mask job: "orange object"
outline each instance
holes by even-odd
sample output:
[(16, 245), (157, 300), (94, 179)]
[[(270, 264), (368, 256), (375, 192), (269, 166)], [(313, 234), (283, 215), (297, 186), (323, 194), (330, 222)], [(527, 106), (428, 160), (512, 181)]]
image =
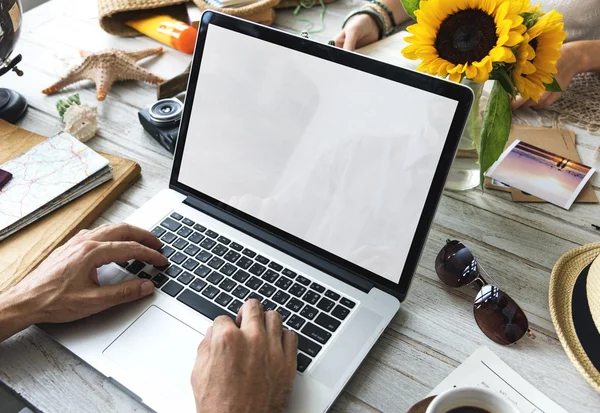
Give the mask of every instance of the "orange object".
[(190, 26), (185, 23), (166, 15), (161, 15), (135, 20), (127, 21), (125, 24), (141, 33), (158, 41), (166, 45), (188, 54), (193, 54), (198, 33), (196, 28)]

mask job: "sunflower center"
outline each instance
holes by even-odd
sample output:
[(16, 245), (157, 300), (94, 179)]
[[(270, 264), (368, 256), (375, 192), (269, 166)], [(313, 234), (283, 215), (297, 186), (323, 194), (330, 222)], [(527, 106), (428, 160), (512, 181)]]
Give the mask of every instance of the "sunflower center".
[(496, 27), (493, 17), (482, 10), (478, 9), (467, 9), (448, 16), (441, 24), (434, 44), (439, 56), (448, 61), (455, 64), (463, 64), (466, 62), (470, 63), (482, 60), (497, 43)]

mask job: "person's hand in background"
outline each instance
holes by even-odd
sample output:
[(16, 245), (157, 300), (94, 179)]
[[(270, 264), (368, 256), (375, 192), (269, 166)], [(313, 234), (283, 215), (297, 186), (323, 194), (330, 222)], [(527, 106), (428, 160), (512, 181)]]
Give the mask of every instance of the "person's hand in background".
[(350, 18), (343, 29), (336, 36), (335, 40), (336, 46), (349, 50), (353, 50), (375, 42), (379, 39), (379, 28), (372, 16), (365, 14), (360, 14)]
[[(564, 92), (568, 88), (577, 73), (600, 70), (600, 41), (575, 41), (577, 42), (565, 43), (560, 50), (561, 56), (557, 62), (556, 67), (558, 71), (554, 76)], [(531, 107), (538, 110), (546, 108), (560, 98), (562, 92), (547, 92), (542, 94), (538, 102), (531, 100), (525, 100), (519, 96), (511, 105), (513, 111), (521, 107)]]
[(221, 316), (216, 319), (198, 348), (197, 359), (192, 373), (191, 380), (198, 413), (212, 412), (245, 413), (279, 413), (284, 411), (296, 373), (298, 337), (295, 333), (283, 328), (281, 315), (275, 311), (264, 312), (263, 304), (253, 299), (248, 301), (242, 306), (235, 322), (227, 316)]
[[(356, 14), (348, 19), (340, 32), (336, 36), (334, 40), (337, 47), (343, 48), (347, 50), (354, 50), (366, 46), (379, 40), (379, 26), (375, 19), (375, 17), (367, 14)], [(380, 3), (384, 4), (391, 12), (394, 18), (394, 24), (398, 25), (410, 19), (408, 15), (405, 11), (400, 1), (396, 0), (380, 0)]]
[(136, 278), (116, 285), (98, 286), (97, 268), (113, 262), (123, 262), (133, 259), (149, 262), (158, 266), (166, 265), (168, 261), (158, 250), (162, 243), (150, 232), (126, 224), (102, 226), (96, 229), (82, 231), (62, 246), (58, 248), (31, 273), (18, 284), (0, 295), (0, 341), (33, 324), (67, 322), (77, 320), (99, 312), (116, 305), (136, 300), (153, 293), (154, 287), (151, 281)]

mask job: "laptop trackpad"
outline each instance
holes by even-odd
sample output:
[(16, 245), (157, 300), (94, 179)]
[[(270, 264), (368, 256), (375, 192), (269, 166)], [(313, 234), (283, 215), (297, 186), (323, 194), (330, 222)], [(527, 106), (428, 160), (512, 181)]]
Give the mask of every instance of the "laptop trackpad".
[(176, 393), (186, 390), (191, 389), (190, 379), (197, 352), (197, 348), (204, 335), (155, 306), (151, 306), (110, 345), (104, 350), (103, 354), (126, 371), (136, 376), (155, 389), (158, 382), (162, 391), (165, 385)]

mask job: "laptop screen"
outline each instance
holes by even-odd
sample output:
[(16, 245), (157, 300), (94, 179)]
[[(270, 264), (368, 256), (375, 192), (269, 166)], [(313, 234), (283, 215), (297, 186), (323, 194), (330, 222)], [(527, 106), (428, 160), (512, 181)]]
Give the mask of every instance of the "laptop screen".
[(399, 282), (457, 106), (457, 101), (322, 59), (215, 25), (209, 25), (179, 171), (179, 182), (393, 282)]

